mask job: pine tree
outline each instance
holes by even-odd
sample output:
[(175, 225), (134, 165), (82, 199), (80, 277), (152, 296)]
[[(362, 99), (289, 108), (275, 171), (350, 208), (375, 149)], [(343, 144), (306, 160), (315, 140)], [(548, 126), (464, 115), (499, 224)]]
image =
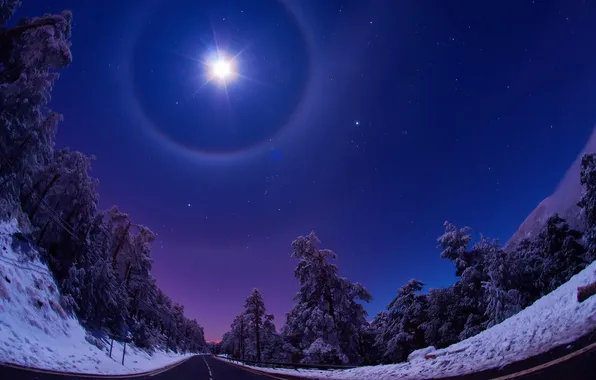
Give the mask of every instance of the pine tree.
[[(33, 185), (33, 178), (51, 161), (57, 122), (61, 119), (59, 115), (46, 110), (53, 84), (58, 77), (55, 70), (67, 67), (72, 59), (70, 52), (70, 35), (71, 13), (66, 11), (59, 15), (47, 15), (43, 17), (23, 20), (16, 27), (0, 30), (0, 118), (0, 205), (0, 217), (11, 218), (19, 216), (19, 200), (23, 192), (29, 191)], [(19, 1), (5, 1), (0, 2), (0, 25), (5, 23), (19, 5)]]
[(283, 342), (275, 327), (273, 314), (264, 314), (261, 338), (263, 349), (263, 361), (283, 361), (285, 358), (283, 354)]
[(4, 25), (12, 16), (18, 7), (20, 7), (22, 3), (20, 0), (0, 0), (0, 26)]
[(293, 359), (311, 363), (315, 362), (338, 363), (358, 363), (362, 361), (361, 334), (366, 325), (366, 312), (363, 307), (357, 300), (368, 302), (371, 298), (370, 293), (360, 284), (352, 283), (345, 278), (338, 276), (338, 267), (329, 261), (338, 257), (332, 250), (318, 248), (319, 240), (312, 231), (309, 235), (299, 237), (292, 243), (293, 251), (292, 256), (299, 261), (294, 273), (300, 284), (300, 289), (294, 299), (298, 302), (287, 315), (286, 323), (282, 331), (286, 349)]
[(116, 207), (104, 212), (98, 210), (97, 180), (88, 175), (93, 157), (65, 149), (54, 149), (54, 143), (58, 125), (63, 116), (48, 109), (52, 87), (58, 76), (57, 70), (67, 67), (71, 63), (70, 40), (72, 15), (68, 10), (56, 15), (24, 19), (7, 29), (5, 23), (21, 2), (13, 0), (0, 0), (0, 128), (0, 218), (18, 219), (22, 232), (37, 245), (61, 288), (61, 304), (70, 312), (76, 313), (83, 325), (96, 331), (118, 336), (128, 335), (131, 329), (134, 342), (146, 348), (157, 345), (179, 351), (200, 350), (205, 344), (203, 331), (196, 321), (184, 317), (184, 307), (171, 301), (156, 285), (151, 273), (150, 245), (155, 236), (147, 227), (132, 224), (129, 217)]
[(396, 296), (387, 307), (387, 324), (385, 328), (386, 349), (383, 355), (384, 361), (389, 362), (398, 362), (406, 359), (409, 353), (424, 346), (424, 332), (421, 326), (424, 323), (426, 316), (427, 301), (425, 296), (417, 293), (421, 291), (424, 284), (420, 281), (411, 279), (407, 284), (399, 288)]
[(256, 361), (261, 361), (261, 331), (263, 327), (264, 319), (266, 310), (262, 295), (256, 287), (246, 299), (245, 304), (245, 312), (249, 320), (249, 327), (254, 333), (256, 356)]
[(457, 322), (455, 329), (459, 331), (459, 339), (466, 339), (482, 331), (482, 326), (485, 322), (485, 306), (482, 302), (483, 298), (483, 292), (482, 283), (488, 279), (485, 270), (487, 257), (493, 254), (496, 248), (494, 243), (483, 237), (468, 250), (469, 245), (472, 240), (469, 227), (458, 229), (449, 222), (444, 222), (445, 232), (438, 240), (439, 246), (442, 250), (441, 257), (453, 261), (456, 267), (456, 273), (460, 278), (453, 287), (454, 298), (459, 304)]
[(464, 270), (468, 267), (472, 265), (472, 259), (467, 249), (472, 239), (471, 234), (471, 229), (466, 227), (459, 229), (447, 221), (444, 223), (445, 233), (438, 239), (439, 247), (443, 250), (441, 253), (441, 258), (453, 261), (456, 267), (456, 275), (461, 276)]
[(539, 234), (536, 242), (539, 255), (539, 264), (540, 268), (537, 281), (542, 295), (548, 294), (567, 281), (575, 274), (582, 270), (585, 266), (585, 250), (580, 242), (582, 238), (582, 233), (576, 230), (570, 229), (566, 221), (557, 215), (553, 215), (548, 219), (546, 224)]
[(424, 332), (425, 341), (428, 346), (434, 346), (438, 348), (446, 347), (458, 341), (458, 336), (463, 325), (461, 312), (459, 310), (459, 305), (454, 286), (440, 289), (430, 289), (427, 298), (426, 320), (421, 326)]
[(581, 184), (583, 188), (583, 194), (578, 204), (583, 210), (586, 224), (586, 234), (585, 238), (586, 244), (586, 260), (588, 264), (596, 260), (596, 154), (592, 153), (591, 154), (587, 154), (582, 157), (580, 179)]

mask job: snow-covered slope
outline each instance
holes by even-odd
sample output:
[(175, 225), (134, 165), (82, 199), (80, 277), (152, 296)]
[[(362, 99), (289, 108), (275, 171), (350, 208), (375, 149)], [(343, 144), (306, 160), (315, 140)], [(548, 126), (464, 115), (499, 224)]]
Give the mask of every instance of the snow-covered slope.
[[(365, 380), (408, 379), (426, 379), (460, 375), (503, 366), (547, 351), (557, 346), (569, 343), (596, 328), (596, 295), (581, 303), (577, 302), (577, 287), (596, 282), (596, 261), (580, 273), (573, 277), (566, 283), (516, 315), (477, 335), (444, 349), (436, 350), (428, 348), (419, 353), (410, 355), (410, 361), (405, 363), (364, 367), (354, 369), (329, 371), (274, 369), (254, 368), (268, 372), (296, 374), (307, 378)], [(423, 354), (434, 357), (434, 359), (425, 359)]]
[(577, 229), (582, 230), (582, 216), (579, 208), (577, 204), (581, 196), (582, 188), (580, 184), (581, 161), (584, 153), (596, 153), (596, 127), (585, 147), (567, 171), (553, 194), (542, 201), (530, 214), (521, 225), (514, 235), (510, 239), (505, 246), (506, 249), (512, 248), (524, 238), (536, 236), (544, 225), (547, 219), (556, 213), (568, 221), (570, 227)]
[(10, 235), (18, 231), (15, 223), (0, 222), (0, 362), (13, 363), (26, 366), (62, 371), (104, 374), (121, 374), (150, 371), (182, 360), (186, 356), (158, 351), (151, 355), (142, 350), (127, 346), (124, 367), (121, 363), (123, 346), (115, 341), (111, 358), (107, 355), (108, 345), (102, 350), (86, 340), (86, 331), (75, 318), (68, 317), (60, 305), (60, 294), (46, 265), (36, 259), (30, 261), (24, 256), (35, 257), (37, 253), (28, 245)]

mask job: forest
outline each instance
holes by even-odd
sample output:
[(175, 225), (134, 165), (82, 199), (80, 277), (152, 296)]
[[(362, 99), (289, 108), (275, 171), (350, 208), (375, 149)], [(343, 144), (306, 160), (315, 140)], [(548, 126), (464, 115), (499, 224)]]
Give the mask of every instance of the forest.
[[(56, 133), (63, 116), (49, 109), (50, 93), (59, 75), (72, 61), (70, 46), (72, 16), (70, 12), (20, 20), (14, 27), (4, 27), (21, 2), (16, 0), (0, 0), (0, 180), (0, 220), (18, 220), (23, 239), (33, 245), (50, 268), (61, 291), (61, 304), (91, 332), (133, 341), (139, 347), (148, 349), (163, 348), (181, 352), (198, 352), (206, 347), (203, 328), (195, 321), (184, 316), (184, 306), (172, 301), (157, 285), (152, 275), (151, 244), (156, 237), (149, 228), (135, 223), (116, 206), (104, 211), (99, 208), (98, 180), (89, 175), (94, 157), (76, 151), (55, 148)], [(444, 234), (438, 238), (441, 258), (453, 261), (457, 281), (450, 287), (424, 290), (423, 281), (413, 279), (397, 289), (395, 298), (370, 321), (364, 306), (373, 297), (365, 287), (340, 275), (334, 251), (322, 248), (314, 232), (292, 241), (292, 257), (296, 262), (294, 275), (300, 287), (294, 298), (295, 302), (278, 332), (259, 289), (252, 290), (220, 343), (211, 347), (214, 351), (242, 359), (312, 363), (366, 365), (404, 361), (412, 351), (428, 346), (444, 347), (477, 334), (515, 314), (564, 283), (596, 259), (596, 154), (583, 156), (580, 180), (584, 190), (580, 203), (584, 232), (571, 229), (566, 221), (557, 215), (551, 216), (539, 234), (506, 250), (495, 241), (482, 236), (475, 240), (469, 227), (458, 228), (446, 221)]]
[(89, 175), (94, 157), (76, 151), (55, 148), (55, 138), (62, 115), (48, 109), (52, 87), (59, 77), (58, 70), (66, 68), (72, 61), (70, 46), (72, 14), (66, 10), (60, 14), (20, 20), (15, 26), (6, 29), (5, 24), (22, 2), (14, 0), (1, 0), (0, 5), (0, 143), (0, 220), (17, 219), (22, 233), (20, 237), (35, 247), (51, 270), (61, 291), (61, 303), (64, 309), (77, 316), (85, 328), (96, 335), (113, 337), (120, 340), (132, 340), (138, 347), (150, 349), (158, 347), (180, 352), (199, 352), (205, 349), (204, 330), (196, 321), (185, 317), (183, 306), (171, 300), (157, 285), (152, 275), (151, 243), (156, 237), (149, 228), (133, 223), (128, 215), (115, 206), (107, 210), (98, 209), (97, 180)]
[(441, 258), (452, 261), (458, 279), (452, 286), (423, 291), (424, 282), (413, 278), (398, 289), (393, 300), (369, 322), (363, 304), (373, 298), (364, 286), (340, 276), (334, 260), (338, 257), (332, 250), (319, 248), (320, 242), (314, 232), (297, 238), (292, 244), (292, 256), (298, 262), (293, 274), (301, 287), (294, 297), (296, 304), (286, 315), (285, 322), (277, 334), (273, 322), (273, 316), (267, 313), (263, 298), (258, 289), (254, 289), (220, 343), (212, 346), (212, 350), (243, 360), (332, 364), (371, 365), (404, 362), (414, 350), (431, 346), (443, 348), (477, 334), (507, 319), (566, 282), (596, 259), (596, 154), (587, 154), (582, 159), (581, 183), (585, 191), (579, 203), (582, 211), (585, 233), (570, 228), (567, 222), (557, 215), (551, 216), (535, 239), (526, 238), (513, 248), (505, 250), (495, 241), (482, 236), (474, 242), (470, 227), (459, 228), (448, 222), (444, 224), (445, 232), (437, 239)]

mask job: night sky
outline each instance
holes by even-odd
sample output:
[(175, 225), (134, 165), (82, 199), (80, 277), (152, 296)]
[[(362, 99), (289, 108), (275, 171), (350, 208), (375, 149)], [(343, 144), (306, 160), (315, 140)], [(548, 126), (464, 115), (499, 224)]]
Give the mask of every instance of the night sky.
[[(137, 223), (145, 224), (158, 234), (152, 254), (155, 260), (153, 272), (160, 286), (205, 327), (207, 339), (220, 339), (253, 287), (260, 288), (280, 327), (297, 288), (289, 246), (294, 238), (315, 229), (324, 246), (338, 252), (340, 273), (367, 286), (375, 298), (367, 308), (371, 316), (385, 307), (400, 286), (414, 276), (432, 287), (447, 286), (455, 279), (452, 264), (440, 259), (436, 243), (446, 219), (505, 242), (534, 207), (553, 190), (586, 141), (595, 123), (596, 53), (594, 46), (596, 6), (592, 1), (570, 0), (455, 1), (217, 0), (113, 0), (101, 1), (55, 0), (25, 0), (17, 18), (70, 9), (74, 12), (73, 62), (54, 87), (52, 108), (66, 116), (59, 130), (58, 144), (98, 156), (91, 173), (100, 179), (101, 208), (117, 204)], [(218, 55), (233, 58), (235, 75), (227, 81), (207, 80), (205, 64)]]

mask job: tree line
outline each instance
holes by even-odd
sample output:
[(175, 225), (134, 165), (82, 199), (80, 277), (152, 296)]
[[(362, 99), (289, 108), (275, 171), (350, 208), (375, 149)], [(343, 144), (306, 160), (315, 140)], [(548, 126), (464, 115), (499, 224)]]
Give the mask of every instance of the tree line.
[(132, 340), (137, 346), (149, 349), (159, 347), (181, 352), (196, 352), (205, 349), (204, 330), (196, 321), (185, 317), (183, 306), (171, 300), (157, 285), (151, 274), (152, 262), (150, 245), (155, 239), (154, 233), (147, 227), (133, 223), (128, 215), (115, 206), (107, 210), (98, 209), (97, 180), (89, 175), (94, 157), (75, 151), (54, 148), (55, 138), (62, 115), (50, 110), (48, 105), (53, 84), (58, 78), (58, 70), (66, 68), (72, 61), (70, 46), (72, 15), (68, 10), (60, 14), (24, 19), (9, 29), (5, 24), (21, 4), (19, 0), (1, 0), (0, 5), (0, 220), (17, 219), (22, 232), (39, 250), (42, 259), (47, 262), (61, 291), (61, 305), (67, 311), (75, 314), (87, 329), (93, 332)]
[(369, 365), (395, 363), (407, 360), (408, 355), (415, 350), (430, 346), (442, 348), (475, 335), (505, 320), (563, 284), (596, 259), (596, 154), (587, 154), (582, 158), (580, 179), (584, 192), (578, 204), (585, 233), (572, 229), (566, 221), (558, 215), (550, 216), (537, 236), (523, 240), (506, 251), (495, 241), (481, 235), (474, 243), (470, 227), (459, 228), (448, 222), (444, 224), (445, 232), (437, 239), (442, 258), (453, 262), (458, 280), (449, 287), (433, 289), (423, 292), (424, 282), (412, 279), (398, 289), (395, 298), (368, 323), (362, 302), (371, 301), (371, 294), (360, 284), (354, 283), (339, 275), (338, 267), (332, 262), (338, 257), (333, 251), (319, 248), (319, 240), (313, 232), (292, 242), (292, 257), (298, 260), (294, 275), (301, 288), (294, 298), (296, 304), (286, 315), (285, 323), (277, 333), (271, 323), (273, 317), (267, 314), (261, 294), (256, 288), (247, 299), (243, 311), (237, 316), (220, 344), (214, 345), (215, 352), (246, 360), (294, 362), (321, 364), (344, 364)]

